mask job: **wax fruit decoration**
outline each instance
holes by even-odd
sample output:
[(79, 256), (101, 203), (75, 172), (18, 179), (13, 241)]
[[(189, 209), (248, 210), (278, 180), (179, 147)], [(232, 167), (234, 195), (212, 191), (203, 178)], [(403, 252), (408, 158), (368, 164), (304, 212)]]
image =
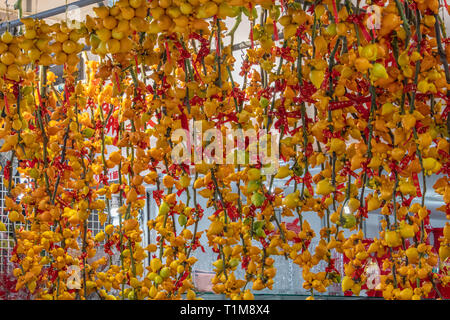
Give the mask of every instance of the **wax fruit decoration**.
[[(7, 292), (26, 292), (32, 299), (61, 300), (82, 299), (129, 300), (199, 299), (194, 274), (199, 251), (209, 254), (212, 292), (236, 300), (254, 300), (255, 292), (280, 288), (280, 258), (289, 260), (302, 274), (293, 284), (310, 295), (308, 299), (328, 292), (333, 284), (339, 284), (343, 295), (377, 296), (386, 299), (416, 300), (446, 296), (450, 279), (447, 268), (450, 257), (450, 157), (448, 105), (450, 47), (442, 21), (449, 21), (442, 1), (385, 0), (372, 3), (380, 9), (376, 20), (367, 6), (346, 1), (270, 1), (118, 0), (111, 6), (96, 7), (83, 21), (53, 23), (25, 17), (20, 32), (4, 31), (0, 38), (1, 141), (4, 210), (0, 218), (1, 247), (10, 249), (13, 284), (3, 280), (0, 286), (10, 286)], [(248, 30), (248, 42), (234, 43), (236, 30)], [(95, 59), (80, 64), (85, 47)], [(59, 78), (50, 70), (56, 64), (64, 73)], [(438, 207), (427, 208), (430, 193)], [(92, 221), (98, 221), (99, 230), (92, 230)], [(380, 231), (369, 227), (378, 220)]]

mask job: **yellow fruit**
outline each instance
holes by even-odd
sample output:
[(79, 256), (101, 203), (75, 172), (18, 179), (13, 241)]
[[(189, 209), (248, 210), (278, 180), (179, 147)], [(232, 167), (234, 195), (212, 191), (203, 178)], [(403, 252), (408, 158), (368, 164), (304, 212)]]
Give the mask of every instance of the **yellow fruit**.
[(2, 76), (6, 74), (7, 70), (7, 66), (5, 64), (1, 63), (0, 64), (0, 76)]
[(346, 23), (338, 23), (336, 26), (336, 31), (337, 35), (341, 36), (345, 36), (347, 33), (348, 29), (346, 25), (344, 24)]
[(314, 8), (314, 12), (317, 18), (319, 18), (324, 15), (326, 11), (325, 7), (321, 4), (320, 4)]
[(318, 89), (320, 88), (324, 80), (325, 76), (325, 75), (324, 71), (320, 70), (312, 70), (310, 73), (310, 79), (314, 86)]
[(443, 235), (446, 240), (450, 240), (450, 224), (447, 222), (443, 229)]
[(183, 175), (180, 179), (180, 183), (183, 188), (187, 188), (190, 184), (191, 179), (190, 178), (189, 176), (185, 175)]
[(105, 233), (109, 235), (111, 235), (114, 229), (114, 226), (110, 224), (106, 226), (105, 227)]
[(289, 24), (289, 25), (285, 27), (283, 31), (284, 39), (288, 39), (292, 38), (296, 34), (298, 27), (296, 24)]
[(22, 121), (20, 119), (16, 119), (13, 121), (13, 125), (12, 126), (14, 130), (19, 131), (22, 127)]
[(59, 32), (57, 32), (55, 38), (56, 41), (63, 43), (65, 41), (69, 39), (69, 37), (67, 33)]
[(8, 51), (12, 53), (15, 57), (16, 56), (21, 53), (21, 51), (19, 47), (16, 43), (11, 43), (8, 48)]
[(247, 176), (249, 180), (259, 180), (261, 177), (261, 172), (260, 170), (256, 168), (251, 168), (253, 169), (249, 169), (247, 173)]
[(416, 119), (413, 114), (408, 114), (404, 116), (403, 115), (401, 122), (403, 126), (403, 128), (407, 131), (411, 130), (416, 124)]
[(291, 16), (287, 15), (282, 16), (278, 21), (278, 22), (284, 27), (288, 26), (291, 22), (292, 20)]
[(101, 7), (94, 7), (93, 9), (97, 16), (98, 17), (102, 19), (104, 19), (109, 15), (109, 11), (108, 7), (103, 6)]
[(435, 168), (437, 164), (437, 163), (436, 159), (429, 157), (423, 159), (423, 166), (424, 170), (431, 171), (433, 171)]
[(76, 53), (74, 53), (69, 55), (68, 54), (67, 60), (67, 64), (73, 66), (77, 65), (80, 61), (80, 59)]
[(117, 19), (111, 16), (109, 16), (104, 19), (103, 20), (103, 26), (107, 29), (112, 30), (116, 27), (118, 23)]
[(355, 60), (355, 66), (357, 70), (358, 71), (364, 73), (369, 69), (373, 67), (372, 66), (367, 58), (360, 57)]
[(166, 14), (173, 19), (174, 19), (178, 18), (181, 14), (181, 12), (179, 8), (177, 7), (171, 7), (166, 10)]
[(119, 20), (117, 27), (114, 29), (118, 32), (121, 32), (125, 34), (129, 32), (129, 21), (125, 20)]
[(176, 19), (174, 19), (175, 24), (179, 27), (182, 27), (183, 28), (187, 26), (189, 22), (189, 19), (185, 16), (181, 16)]
[(103, 42), (104, 42), (108, 41), (111, 37), (111, 31), (107, 29), (99, 29), (101, 30), (97, 30), (96, 33), (99, 39)]
[(224, 227), (222, 222), (218, 220), (214, 220), (210, 225), (207, 233), (210, 235), (215, 235), (220, 234), (223, 230)]
[(105, 233), (102, 231), (98, 233), (97, 234), (94, 239), (95, 239), (96, 242), (103, 242), (101, 241), (105, 240)]
[(35, 42), (36, 48), (40, 50), (42, 52), (51, 52), (51, 49), (49, 45), (49, 40), (47, 39), (40, 39)]
[(423, 207), (419, 209), (418, 212), (419, 217), (421, 220), (425, 219), (428, 215), (428, 210), (425, 208)]
[(358, 284), (355, 283), (351, 288), (351, 289), (354, 294), (354, 295), (359, 296), (359, 294), (361, 290), (361, 286), (362, 285)]
[(324, 179), (317, 183), (316, 189), (316, 193), (320, 195), (327, 195), (334, 191), (335, 190), (334, 186), (332, 186), (328, 180)]
[(275, 178), (279, 179), (283, 179), (289, 176), (293, 172), (289, 169), (289, 165), (287, 165), (280, 168), (275, 176)]
[(419, 252), (418, 252), (417, 248), (413, 247), (411, 247), (407, 249), (405, 253), (406, 253), (406, 257), (407, 256), (410, 263), (414, 263), (418, 261), (419, 256)]
[(222, 270), (224, 266), (223, 261), (222, 259), (220, 259), (216, 260), (216, 261), (212, 263), (214, 267), (215, 267), (219, 270)]
[(62, 44), (59, 42), (55, 42), (48, 46), (50, 52), (53, 53), (57, 53), (61, 51), (62, 51)]
[(434, 27), (436, 21), (434, 16), (430, 15), (425, 15), (423, 19), (424, 24), (428, 27)]
[(411, 299), (413, 295), (413, 290), (410, 288), (405, 288), (400, 292), (399, 297), (402, 300), (411, 300)]
[(368, 44), (370, 45), (366, 45), (364, 48), (360, 48), (360, 56), (365, 58), (369, 60), (370, 61), (375, 61), (377, 58), (378, 49), (376, 44)]
[(375, 63), (372, 68), (371, 70), (371, 74), (372, 76), (375, 80), (382, 79), (388, 79), (388, 77), (389, 77), (385, 68), (382, 64), (378, 63)]
[(337, 138), (332, 138), (330, 142), (330, 150), (331, 152), (335, 152), (339, 155), (345, 152), (346, 150), (346, 146), (345, 142), (341, 139)]
[(439, 256), (441, 260), (441, 261), (445, 261), (450, 255), (450, 246), (442, 245), (441, 245), (439, 249)]
[(119, 151), (115, 151), (111, 153), (109, 157), (109, 160), (116, 164), (119, 164), (122, 159), (122, 156), (120, 152)]
[(254, 296), (249, 289), (247, 289), (244, 294), (243, 297), (244, 300), (254, 300)]
[(282, 204), (291, 209), (293, 209), (297, 207), (299, 202), (299, 192), (297, 189), (297, 191), (288, 195), (284, 198)]
[(403, 158), (406, 152), (404, 149), (400, 148), (393, 148), (391, 152), (391, 156), (393, 159), (397, 161), (401, 161)]
[(404, 194), (405, 195), (414, 195), (416, 194), (416, 190), (415, 186), (411, 183), (407, 182), (400, 182), (399, 187), (400, 192)]
[(389, 247), (396, 247), (401, 245), (402, 243), (401, 237), (397, 231), (386, 231), (385, 235), (385, 239), (386, 243)]
[(125, 39), (120, 40), (120, 52), (127, 53), (125, 52), (130, 52), (133, 48), (133, 44), (132, 40), (128, 38), (123, 38)]
[(409, 56), (407, 52), (402, 52), (404, 53), (401, 53), (398, 59), (398, 63), (401, 67), (405, 67), (406, 66), (410, 63), (409, 58)]
[(83, 221), (88, 219), (90, 214), (90, 211), (85, 210), (81, 210), (77, 212), (77, 216), (79, 220)]
[(78, 42), (83, 36), (84, 38), (84, 34), (79, 30), (75, 30), (71, 31), (69, 35), (69, 39), (75, 42)]
[(158, 258), (153, 258), (150, 262), (150, 268), (151, 268), (153, 272), (157, 272), (162, 266), (162, 263), (160, 259)]
[(354, 283), (354, 282), (350, 277), (346, 276), (345, 275), (342, 281), (342, 291), (344, 292), (349, 290), (353, 287)]
[[(4, 53), (4, 52), (8, 51), (8, 47), (9, 48), (7, 44), (0, 42), (0, 54)], [(34, 44), (31, 40), (31, 46), (35, 45)], [(26, 41), (22, 42), (23, 43)], [(20, 43), (19, 46), (21, 45)], [(23, 49), (22, 46), (21, 48)]]
[(2, 62), (4, 64), (9, 66), (10, 65), (14, 63), (15, 59), (15, 58), (14, 54), (8, 51), (4, 53), (0, 56), (1, 63)]
[(352, 76), (354, 72), (350, 67), (346, 66), (345, 65), (342, 69), (341, 74), (341, 78), (348, 78)]
[(194, 291), (190, 289), (187, 292), (186, 296), (187, 300), (194, 300), (196, 299), (196, 295)]
[(187, 2), (184, 2), (180, 4), (180, 7), (179, 7), (182, 14), (187, 15), (191, 14), (193, 10), (193, 8), (191, 4)]
[(381, 204), (381, 200), (378, 197), (378, 195), (374, 195), (368, 202), (368, 211), (370, 211), (375, 210), (379, 208)]
[(55, 64), (60, 65), (62, 65), (67, 62), (67, 54), (66, 54), (63, 52), (59, 52), (55, 54), (54, 58)]
[(7, 73), (6, 72), (7, 78), (8, 78), (12, 80), (17, 81), (19, 80), (22, 73), (22, 72), (21, 68), (17, 65), (16, 64), (12, 64), (8, 66)]
[(161, 30), (167, 30), (171, 27), (172, 23), (172, 19), (168, 16), (166, 15), (162, 15), (158, 20), (158, 25)]
[(260, 290), (264, 289), (264, 285), (261, 279), (256, 279), (258, 280), (254, 281), (252, 288), (254, 290)]
[(115, 29), (113, 29), (111, 33), (112, 38), (119, 40), (123, 39), (125, 35), (124, 32), (119, 31), (117, 28)]
[[(146, 20), (141, 17), (135, 17), (130, 20), (130, 28), (135, 31), (140, 32), (144, 32), (148, 30), (149, 24)], [(166, 16), (169, 22), (170, 20), (169, 26), (173, 25), (172, 24), (170, 17)]]
[(157, 21), (152, 21), (149, 26), (148, 32), (151, 34), (159, 34), (157, 33), (161, 32), (161, 28), (159, 26)]
[(0, 233), (2, 231), (6, 231), (6, 227), (4, 223), (1, 221), (0, 222)]
[(18, 212), (16, 211), (10, 211), (10, 213), (8, 215), (9, 220), (12, 222), (18, 222), (20, 220), (20, 216)]
[(20, 65), (21, 66), (29, 64), (31, 61), (31, 59), (24, 53), (20, 53), (19, 56), (17, 56), (15, 60), (16, 64)]
[(400, 226), (400, 234), (402, 238), (408, 238), (413, 237), (415, 233), (414, 232), (414, 228), (412, 225), (406, 224), (404, 224)]
[(158, 292), (155, 286), (151, 286), (150, 291), (149, 289), (149, 294), (150, 298), (155, 298), (155, 296), (156, 296)]
[(382, 114), (383, 116), (386, 115), (393, 113), (395, 110), (395, 108), (393, 104), (391, 103), (386, 103), (382, 105)]
[(78, 44), (71, 40), (68, 40), (64, 42), (62, 46), (63, 51), (67, 54), (71, 54), (76, 52), (78, 48)]
[(112, 54), (115, 54), (120, 52), (121, 48), (121, 44), (119, 40), (115, 39), (109, 39), (106, 44), (108, 52)]
[(26, 39), (31, 40), (35, 39), (37, 35), (36, 31), (33, 29), (29, 29), (25, 31), (24, 36)]
[(351, 213), (355, 212), (360, 206), (360, 201), (358, 199), (354, 198), (350, 198), (349, 203), (348, 201), (348, 206), (350, 210)]
[(123, 7), (125, 8), (121, 8), (122, 17), (127, 20), (130, 20), (135, 17), (135, 10), (131, 7)]
[(32, 62), (39, 60), (40, 56), (41, 56), (41, 52), (37, 49), (35, 48), (33, 48), (27, 51), (29, 52), (27, 53)]
[(136, 9), (137, 8), (141, 7), (142, 3), (143, 5), (143, 0), (129, 0), (129, 2), (130, 6)]
[(1, 41), (4, 43), (8, 44), (12, 42), (13, 41), (13, 37), (12, 34), (8, 31), (6, 31), (1, 37)]
[(212, 1), (208, 1), (207, 3), (202, 6), (199, 7), (197, 15), (197, 18), (202, 19), (206, 19), (211, 17), (217, 14), (219, 9), (217, 5), (217, 4)]
[[(19, 46), (21, 49), (26, 51), (30, 49), (34, 46), (34, 42), (35, 41), (26, 39), (26, 40), (23, 41), (19, 43)], [(7, 46), (5, 50), (2, 50), (2, 47), (0, 47), (0, 53), (2, 53), (7, 50), (8, 47)]]

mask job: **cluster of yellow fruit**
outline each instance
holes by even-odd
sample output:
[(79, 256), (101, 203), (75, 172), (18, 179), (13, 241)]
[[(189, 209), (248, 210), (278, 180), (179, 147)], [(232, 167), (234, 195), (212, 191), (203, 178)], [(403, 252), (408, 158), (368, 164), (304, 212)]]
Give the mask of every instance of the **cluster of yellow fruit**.
[(94, 8), (97, 18), (87, 17), (86, 26), (91, 34), (89, 40), (93, 53), (103, 57), (107, 54), (129, 53), (133, 48), (133, 42), (130, 38), (133, 34), (147, 32), (149, 28), (149, 23), (146, 19), (148, 12), (148, 2), (144, 1), (119, 1), (115, 6), (110, 8), (106, 7), (102, 7)]
[(27, 56), (21, 52), (17, 39), (10, 34), (12, 33), (4, 32), (1, 38), (0, 50), (1, 54), (0, 59), (0, 74), (2, 77), (6, 75), (7, 79), (17, 81), (19, 81), (20, 77), (23, 76), (22, 66), (28, 64), (29, 60)]
[[(439, 1), (383, 1), (380, 30), (367, 30), (368, 15), (349, 3), (327, 0), (300, 5), (296, 1), (248, 0), (219, 1), (197, 0), (120, 0), (110, 7), (94, 8), (96, 18), (89, 17), (81, 24), (61, 22), (50, 26), (44, 22), (25, 18), (23, 35), (2, 34), (0, 46), (0, 81), (4, 98), (0, 103), (5, 115), (0, 121), (1, 153), (11, 152), (3, 170), (7, 192), (5, 202), (15, 246), (11, 259), (19, 265), (13, 272), (18, 279), (16, 289), (27, 289), (38, 299), (88, 299), (92, 293), (104, 299), (197, 299), (192, 275), (197, 259), (194, 252), (200, 249), (217, 256), (214, 263), (213, 291), (234, 299), (254, 299), (253, 291), (275, 288), (278, 274), (275, 256), (283, 256), (302, 269), (302, 287), (312, 295), (325, 293), (333, 283), (341, 283), (344, 294), (369, 294), (391, 299), (421, 299), (438, 294), (450, 284), (449, 274), (432, 272), (434, 267), (449, 261), (450, 224), (446, 222), (438, 250), (430, 242), (430, 211), (426, 206), (427, 176), (437, 177), (433, 189), (444, 201), (438, 209), (450, 220), (450, 170), (447, 93), (450, 81), (446, 72), (450, 51), (438, 18)], [(187, 130), (196, 120), (202, 124), (202, 134), (215, 127), (225, 136), (227, 129), (279, 131), (279, 155), (286, 163), (276, 172), (268, 172), (264, 163), (250, 163), (250, 153), (257, 143), (249, 139), (241, 153), (214, 150), (215, 157), (226, 153), (226, 159), (243, 158), (246, 163), (177, 163), (172, 156), (179, 151), (179, 140), (170, 138), (177, 129)], [(237, 67), (231, 44), (225, 45), (224, 37), (234, 35), (221, 20), (232, 17), (237, 25), (243, 21), (242, 12), (248, 17), (250, 46), (242, 65)], [(86, 62), (86, 82), (76, 80), (78, 59), (85, 42), (101, 60)], [(143, 225), (139, 222), (149, 185), (156, 186), (151, 201), (158, 205), (158, 215)], [(366, 239), (363, 226), (372, 214), (381, 214), (381, 233), (373, 239)], [(52, 64), (64, 65), (64, 92), (59, 93), (51, 86), (56, 77), (46, 68)], [(89, 216), (97, 215), (104, 230), (95, 234), (88, 229)], [(364, 271), (376, 260), (379, 265), (378, 286), (372, 287), (373, 276)], [(22, 181), (13, 184), (11, 164), (17, 162)], [(157, 234), (156, 242), (144, 245), (143, 230)], [(311, 226), (311, 214), (325, 222), (320, 231)], [(118, 225), (113, 225), (112, 204), (118, 200)], [(336, 256), (344, 258), (344, 275), (336, 267)], [(202, 140), (201, 147), (208, 151), (214, 143)], [(108, 180), (110, 170), (117, 170), (115, 181)], [(79, 267), (79, 279), (74, 279), (73, 267)], [(244, 278), (238, 277), (237, 268), (244, 268)], [(202, 231), (200, 221), (208, 221), (208, 227)], [(241, 79), (232, 78), (239, 67)], [(6, 225), (1, 221), (0, 230), (6, 232)], [(323, 262), (325, 270), (314, 271)], [(201, 207), (199, 196), (207, 202)]]
[(10, 32), (6, 31), (2, 36), (0, 46), (1, 55), (0, 74), (2, 76), (6, 75), (7, 79), (18, 82), (20, 79), (25, 77), (26, 66), (32, 64), (44, 66), (57, 65), (74, 65), (78, 64), (80, 60), (78, 55), (85, 46), (79, 40), (85, 37), (85, 32), (83, 28), (71, 29), (64, 23), (58, 23), (50, 26), (44, 21), (37, 21), (29, 18), (21, 19), (25, 26), (25, 31), (23, 35), (17, 36), (13, 36)]
[(209, 25), (206, 19), (216, 17), (220, 19), (225, 19), (228, 17), (236, 17), (239, 13), (242, 7), (232, 4), (240, 1), (226, 1), (220, 0), (216, 1), (182, 0), (163, 0), (159, 1), (154, 1), (150, 2), (150, 13), (152, 20), (148, 32), (152, 34), (170, 34), (174, 32), (188, 36), (193, 31), (200, 31), (209, 32)]

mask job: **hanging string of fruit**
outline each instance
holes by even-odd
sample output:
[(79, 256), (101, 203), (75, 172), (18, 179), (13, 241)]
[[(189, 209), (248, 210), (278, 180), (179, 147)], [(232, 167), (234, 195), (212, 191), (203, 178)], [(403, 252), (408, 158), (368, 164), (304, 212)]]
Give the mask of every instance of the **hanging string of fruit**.
[[(213, 291), (232, 299), (253, 299), (255, 291), (274, 288), (278, 256), (291, 260), (303, 273), (297, 283), (311, 295), (325, 293), (333, 283), (340, 283), (344, 295), (375, 295), (390, 299), (444, 298), (450, 279), (445, 267), (450, 255), (449, 105), (450, 53), (443, 17), (450, 9), (436, 0), (374, 1), (363, 7), (348, 0), (303, 1), (239, 0), (119, 0), (111, 7), (94, 8), (95, 15), (80, 23), (61, 22), (52, 25), (25, 17), (23, 34), (2, 33), (0, 44), (1, 128), (2, 152), (10, 156), (2, 171), (7, 192), (5, 206), (9, 223), (0, 222), (0, 230), (14, 234), (12, 260), (15, 264), (16, 290), (25, 289), (37, 299), (88, 299), (92, 294), (103, 299), (197, 299), (192, 277), (196, 250), (208, 251), (218, 258), (214, 263)], [(245, 142), (244, 163), (231, 160), (241, 155), (223, 151), (227, 162), (175, 162), (173, 156), (178, 142), (170, 137), (179, 129), (192, 130), (192, 124), (200, 122), (202, 134), (214, 128), (225, 135), (226, 130), (274, 130), (280, 134), (279, 155), (284, 164), (275, 172), (265, 174), (263, 162), (249, 163), (248, 155), (254, 144)], [(433, 214), (445, 215), (446, 223), (436, 251), (430, 240), (430, 212), (425, 197), (434, 191), (443, 203)], [(242, 22), (249, 26), (249, 45), (240, 66), (233, 50), (235, 32)], [(143, 226), (138, 215), (145, 206), (147, 185), (154, 185), (151, 201), (158, 205), (158, 215)], [(371, 240), (364, 232), (364, 224), (372, 213), (381, 216), (381, 232)], [(87, 44), (98, 61), (86, 61), (86, 81), (79, 81), (79, 56)], [(55, 89), (56, 76), (48, 70), (51, 65), (64, 66), (63, 90)], [(97, 213), (103, 229), (95, 235), (88, 227), (88, 218)], [(157, 232), (156, 242), (143, 247), (143, 230)], [(364, 270), (378, 260), (381, 268), (377, 281)], [(325, 224), (320, 230), (312, 229), (310, 215), (317, 215)], [(118, 225), (113, 223), (113, 199), (118, 199)], [(345, 257), (343, 275), (336, 267), (336, 255)], [(14, 183), (11, 174), (16, 163), (22, 181)], [(200, 141), (200, 152), (210, 149), (211, 141)], [(111, 182), (107, 176), (112, 169), (118, 170), (117, 180)], [(208, 229), (200, 230), (200, 222), (208, 221)], [(316, 273), (323, 261), (326, 268)], [(432, 272), (440, 264), (441, 273)]]

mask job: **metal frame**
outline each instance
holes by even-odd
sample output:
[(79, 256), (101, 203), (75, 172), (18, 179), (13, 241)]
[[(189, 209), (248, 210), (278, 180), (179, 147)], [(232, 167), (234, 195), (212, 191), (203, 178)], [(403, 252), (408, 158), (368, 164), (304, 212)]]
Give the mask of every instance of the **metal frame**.
[[(94, 4), (101, 3), (105, 0), (80, 0), (75, 2), (65, 5), (44, 11), (33, 15), (27, 16), (27, 18), (39, 19), (43, 19), (57, 15), (74, 9), (75, 7), (82, 8)], [(8, 28), (12, 28), (17, 27), (24, 24), (18, 19), (16, 20), (10, 21), (0, 24), (0, 33), (8, 29)]]

